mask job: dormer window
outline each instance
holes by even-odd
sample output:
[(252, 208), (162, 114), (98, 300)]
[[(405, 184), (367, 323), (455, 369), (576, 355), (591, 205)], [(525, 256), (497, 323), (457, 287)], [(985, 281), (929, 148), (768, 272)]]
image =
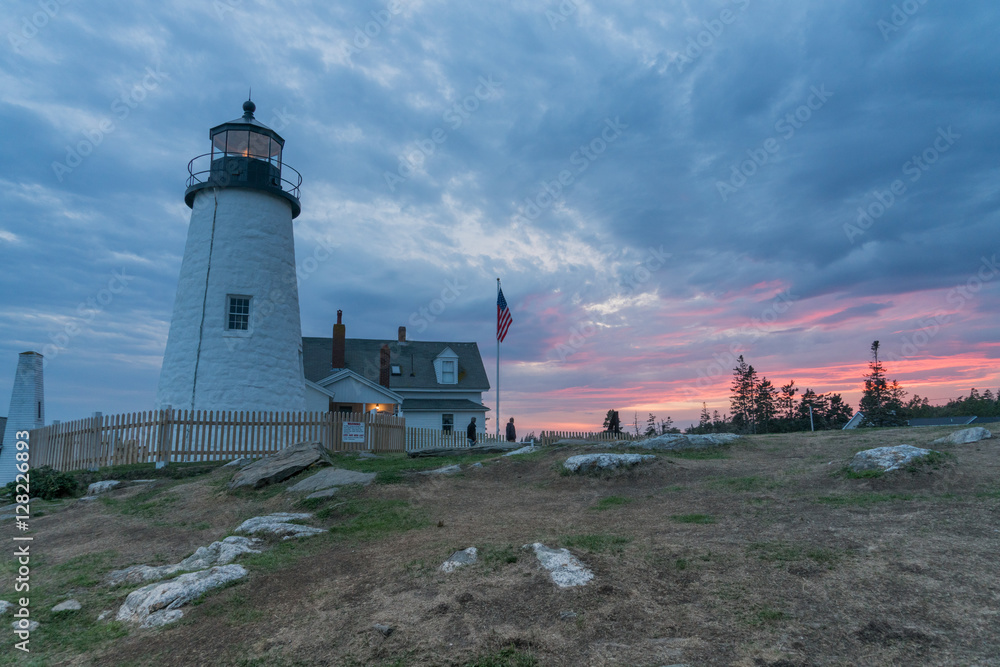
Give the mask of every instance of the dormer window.
[(449, 347), (447, 347), (437, 355), (434, 361), (434, 365), (437, 383), (447, 385), (454, 385), (458, 383), (459, 369), (459, 360), (458, 355)]

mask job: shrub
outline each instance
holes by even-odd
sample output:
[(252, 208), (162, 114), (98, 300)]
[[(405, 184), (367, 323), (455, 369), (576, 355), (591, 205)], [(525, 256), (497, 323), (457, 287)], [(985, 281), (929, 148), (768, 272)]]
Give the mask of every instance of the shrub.
[[(28, 472), (30, 493), (31, 497), (37, 497), (47, 500), (53, 500), (57, 498), (71, 496), (77, 491), (78, 483), (72, 476), (55, 470), (49, 466), (44, 466)], [(6, 484), (5, 491), (12, 499), (17, 493), (17, 481)]]

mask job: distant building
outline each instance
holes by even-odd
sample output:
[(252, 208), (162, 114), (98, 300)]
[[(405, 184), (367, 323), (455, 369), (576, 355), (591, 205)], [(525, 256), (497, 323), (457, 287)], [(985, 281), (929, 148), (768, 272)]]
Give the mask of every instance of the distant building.
[(396, 340), (348, 339), (342, 319), (342, 310), (338, 312), (332, 338), (304, 337), (302, 341), (307, 410), (362, 413), (373, 410), (405, 416), (407, 427), (421, 427), (448, 431), (465, 429), (471, 418), (475, 417), (479, 432), (485, 431), (485, 419), (488, 408), (482, 404), (482, 393), (490, 387), (477, 342), (407, 341), (405, 327), (399, 327)]
[(968, 425), (976, 420), (976, 416), (958, 416), (954, 417), (946, 417), (924, 418), (911, 419), (907, 422), (910, 427), (922, 427), (948, 425)]
[(859, 411), (843, 426), (842, 430), (856, 429), (860, 425), (864, 418), (864, 413)]

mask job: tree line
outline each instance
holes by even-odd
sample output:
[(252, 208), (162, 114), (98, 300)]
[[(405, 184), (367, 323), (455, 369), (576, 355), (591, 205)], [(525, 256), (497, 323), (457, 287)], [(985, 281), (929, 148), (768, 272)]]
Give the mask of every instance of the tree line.
[[(698, 434), (728, 432), (751, 434), (837, 429), (842, 428), (855, 413), (839, 393), (817, 393), (808, 387), (800, 396), (794, 380), (778, 388), (765, 376), (761, 376), (741, 355), (737, 359), (730, 387), (730, 413), (710, 412), (704, 401), (698, 424), (685, 429), (685, 433)], [(909, 419), (959, 416), (1000, 417), (1000, 388), (995, 394), (988, 389), (981, 394), (973, 387), (968, 395), (950, 400), (945, 406), (931, 406), (928, 399), (915, 394), (910, 398), (897, 380), (888, 381), (885, 365), (878, 358), (880, 344), (877, 340), (872, 342), (868, 373), (863, 375), (864, 387), (858, 409), (864, 416), (859, 427), (885, 427), (906, 425)], [(665, 433), (679, 433), (671, 418), (659, 422), (651, 412), (643, 425), (635, 412), (631, 431), (637, 436), (650, 437)], [(608, 410), (603, 426), (606, 431), (619, 433), (630, 429), (622, 427), (617, 410)]]

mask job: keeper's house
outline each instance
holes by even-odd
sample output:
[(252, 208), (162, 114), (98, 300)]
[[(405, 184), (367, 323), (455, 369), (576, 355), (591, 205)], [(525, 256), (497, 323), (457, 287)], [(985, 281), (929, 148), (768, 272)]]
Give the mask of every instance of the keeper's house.
[(488, 410), (482, 403), (482, 393), (489, 390), (490, 386), (477, 343), (407, 341), (405, 327), (399, 327), (397, 340), (348, 339), (342, 319), (342, 311), (338, 311), (332, 338), (304, 337), (302, 346), (307, 410), (341, 412), (367, 412), (373, 410), (404, 416), (408, 427), (430, 428), (445, 431), (464, 430), (472, 417), (476, 418), (478, 431), (485, 431), (485, 417)]

